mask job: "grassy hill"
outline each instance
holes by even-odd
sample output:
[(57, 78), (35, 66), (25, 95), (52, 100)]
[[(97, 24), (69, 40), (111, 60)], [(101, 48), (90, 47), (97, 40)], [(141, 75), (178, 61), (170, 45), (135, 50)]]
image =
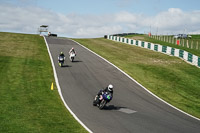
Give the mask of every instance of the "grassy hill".
[[(4, 33), (0, 32), (0, 106), (1, 104), (0, 113), (0, 133), (15, 132), (25, 133), (30, 132), (36, 133), (40, 132), (42, 133), (71, 132), (87, 132), (71, 115), (64, 106), (56, 89), (56, 85), (54, 91), (50, 91), (51, 84), (54, 80), (51, 64), (43, 38), (37, 35), (32, 35), (8, 33)], [(108, 40), (101, 38), (95, 39), (74, 39), (105, 58), (116, 65), (127, 73), (148, 89), (163, 99), (175, 106), (195, 116), (200, 118), (200, 69), (196, 67), (186, 63), (182, 60), (178, 58), (169, 56), (163, 54), (133, 46)]]
[(108, 60), (117, 66), (128, 74), (152, 92), (169, 103), (186, 112), (200, 118), (200, 69), (194, 66), (189, 64), (182, 60), (176, 57), (170, 56), (150, 50), (142, 48), (135, 46), (113, 41), (102, 38), (98, 38), (96, 39), (73, 39), (75, 40)]
[[(71, 115), (67, 110), (63, 104), (57, 91), (57, 90), (50, 91), (51, 84), (54, 80), (53, 73), (50, 60), (43, 37), (36, 35), (17, 34), (11, 33), (4, 33), (0, 32), (0, 107), (0, 132), (3, 133), (13, 132), (22, 133), (32, 132), (33, 133), (39, 133), (76, 132), (87, 132)], [(53, 87), (56, 89), (56, 86)]]

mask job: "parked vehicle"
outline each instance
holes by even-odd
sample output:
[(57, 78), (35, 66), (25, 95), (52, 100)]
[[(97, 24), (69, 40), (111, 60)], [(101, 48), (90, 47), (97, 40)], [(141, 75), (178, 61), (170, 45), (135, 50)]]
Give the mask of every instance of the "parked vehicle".
[(48, 37), (53, 36), (53, 37), (57, 37), (57, 34), (53, 34), (50, 32), (48, 32)]
[(185, 34), (177, 34), (179, 35), (175, 35), (174, 38), (178, 39), (181, 38), (179, 39), (184, 39), (189, 38), (189, 39), (193, 38), (189, 35)]

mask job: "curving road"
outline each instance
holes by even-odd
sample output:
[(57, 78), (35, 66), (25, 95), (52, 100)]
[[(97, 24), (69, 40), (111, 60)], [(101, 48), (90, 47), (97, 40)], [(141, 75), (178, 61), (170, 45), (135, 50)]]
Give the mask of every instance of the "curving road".
[[(54, 61), (57, 74), (63, 97), (64, 97), (65, 101), (70, 108), (76, 115), (92, 132), (99, 133), (103, 132), (106, 133), (176, 133), (200, 133), (200, 121), (190, 117), (178, 111), (154, 97), (114, 67), (105, 61), (89, 51), (74, 42), (70, 40), (52, 37), (47, 37), (46, 39), (52, 56)], [(114, 95), (113, 99), (107, 106), (105, 110), (100, 110), (96, 107), (92, 106), (92, 102), (94, 97), (99, 90), (100, 89), (105, 87), (111, 82), (114, 86)], [(62, 68), (58, 66), (57, 60), (57, 56), (62, 50), (66, 56), (66, 62), (65, 67)], [(77, 55), (74, 63), (70, 62), (68, 56), (68, 52), (72, 46), (77, 51)]]

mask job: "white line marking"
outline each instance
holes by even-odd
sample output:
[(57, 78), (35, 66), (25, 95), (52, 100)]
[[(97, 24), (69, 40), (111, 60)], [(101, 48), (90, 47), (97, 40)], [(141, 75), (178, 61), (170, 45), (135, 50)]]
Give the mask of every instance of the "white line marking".
[(120, 108), (118, 111), (129, 114), (135, 113), (138, 112), (127, 108)]
[(193, 118), (200, 121), (200, 119), (185, 112), (170, 104), (165, 101), (154, 94), (143, 86), (130, 76), (119, 68), (104, 58), (92, 51), (79, 43), (73, 40), (71, 40), (78, 44), (84, 48), (88, 50), (94, 54), (101, 58), (105, 61), (107, 62), (116, 68), (128, 77), (133, 81), (136, 83), (145, 90), (152, 95), (161, 101), (175, 109)]
[(90, 133), (94, 133), (87, 127), (86, 128), (86, 124), (85, 126), (82, 121), (76, 116), (68, 106), (65, 101), (62, 95), (60, 86), (58, 80), (57, 75), (54, 64), (52, 57), (50, 52), (49, 47), (47, 43), (46, 39), (43, 35), (47, 48), (49, 54), (53, 69), (54, 73), (54, 77), (55, 79), (56, 85), (58, 89), (59, 94), (65, 106), (77, 121)]

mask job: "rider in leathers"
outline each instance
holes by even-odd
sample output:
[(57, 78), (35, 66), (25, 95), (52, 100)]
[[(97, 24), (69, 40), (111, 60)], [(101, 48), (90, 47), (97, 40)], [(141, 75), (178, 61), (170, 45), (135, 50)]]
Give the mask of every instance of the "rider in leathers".
[(69, 52), (69, 56), (72, 52), (76, 55), (76, 52), (74, 48), (72, 47)]
[(99, 98), (100, 96), (101, 95), (106, 92), (111, 93), (112, 98), (113, 96), (113, 85), (112, 84), (108, 85), (105, 89), (99, 91), (96, 97), (97, 99), (96, 98), (97, 103), (95, 104), (99, 104), (100, 102)]
[[(58, 57), (58, 62), (60, 66), (60, 58), (63, 58), (65, 61), (65, 56), (63, 52), (61, 52)], [(63, 62), (64, 62), (64, 61), (63, 60)]]

